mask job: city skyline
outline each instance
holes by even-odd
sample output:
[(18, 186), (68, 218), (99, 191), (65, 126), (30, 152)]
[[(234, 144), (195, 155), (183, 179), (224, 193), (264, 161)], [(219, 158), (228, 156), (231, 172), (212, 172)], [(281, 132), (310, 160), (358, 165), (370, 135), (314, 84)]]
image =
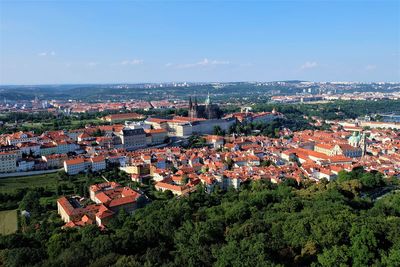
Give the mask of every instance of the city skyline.
[(71, 2), (45, 2), (0, 1), (0, 84), (76, 84), (164, 82), (178, 81), (201, 82), (304, 80), (310, 81), (400, 82), (400, 4), (396, 1), (327, 1), (243, 2), (225, 1), (221, 2), (201, 1), (187, 3), (179, 1), (153, 2), (136, 1), (132, 2), (119, 1), (111, 6), (108, 1), (94, 3), (89, 1)]

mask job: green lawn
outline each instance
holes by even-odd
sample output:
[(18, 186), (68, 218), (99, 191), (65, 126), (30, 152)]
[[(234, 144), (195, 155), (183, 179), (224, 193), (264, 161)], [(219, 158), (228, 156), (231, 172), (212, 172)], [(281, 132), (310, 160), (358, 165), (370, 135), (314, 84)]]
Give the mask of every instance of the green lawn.
[(42, 187), (47, 188), (50, 190), (56, 190), (57, 173), (50, 173), (48, 174), (44, 174), (32, 176), (13, 177), (5, 178), (0, 178), (0, 193), (14, 193), (17, 189)]
[(0, 211), (0, 234), (4, 235), (13, 233), (17, 231), (17, 226), (18, 228), (17, 221), (17, 210), (8, 210), (4, 211)]

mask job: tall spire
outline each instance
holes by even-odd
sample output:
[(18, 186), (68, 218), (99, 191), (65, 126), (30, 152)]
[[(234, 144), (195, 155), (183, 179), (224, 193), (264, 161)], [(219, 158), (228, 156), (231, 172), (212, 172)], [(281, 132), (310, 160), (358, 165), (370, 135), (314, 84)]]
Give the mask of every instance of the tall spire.
[(205, 105), (210, 105), (211, 103), (210, 96), (209, 91), (207, 97), (205, 101)]
[(365, 132), (363, 132), (360, 143), (362, 151), (362, 156), (364, 157), (366, 155), (367, 149), (367, 143), (366, 136)]
[(192, 109), (193, 103), (192, 104), (192, 99), (193, 98), (189, 97), (189, 109)]

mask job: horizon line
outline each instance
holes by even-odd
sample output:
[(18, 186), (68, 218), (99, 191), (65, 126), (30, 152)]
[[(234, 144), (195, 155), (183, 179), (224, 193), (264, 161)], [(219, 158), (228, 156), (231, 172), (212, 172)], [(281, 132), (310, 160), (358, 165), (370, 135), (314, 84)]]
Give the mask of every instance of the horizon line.
[(358, 83), (362, 84), (385, 83), (400, 83), (400, 79), (399, 81), (320, 81), (298, 80), (294, 79), (292, 80), (288, 80), (254, 81), (244, 80), (246, 81), (171, 81), (149, 82), (113, 82), (97, 83), (93, 82), (81, 83), (35, 83), (31, 83), (11, 84), (13, 83), (7, 84), (1, 84), (0, 82), (0, 87), (13, 86), (54, 86), (75, 85), (130, 85), (153, 84), (176, 83), (201, 84), (212, 84), (217, 83), (221, 84), (234, 83), (260, 83), (283, 82), (300, 82), (323, 83)]

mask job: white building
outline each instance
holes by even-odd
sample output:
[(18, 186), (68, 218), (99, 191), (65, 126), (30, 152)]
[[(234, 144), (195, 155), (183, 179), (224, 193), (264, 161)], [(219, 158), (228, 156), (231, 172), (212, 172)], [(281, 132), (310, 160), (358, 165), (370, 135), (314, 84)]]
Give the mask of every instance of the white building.
[(77, 173), (83, 172), (86, 170), (85, 165), (85, 160), (82, 158), (75, 158), (77, 159), (72, 159), (64, 161), (64, 169), (67, 174), (72, 175), (79, 174)]
[(90, 159), (91, 165), (91, 169), (94, 173), (95, 172), (107, 169), (106, 168), (106, 164), (105, 157), (103, 156), (95, 156), (97, 157), (93, 157)]
[(34, 169), (35, 161), (33, 160), (21, 160), (23, 161), (19, 161), (18, 164), (16, 171), (18, 172), (22, 172), (29, 171)]
[(143, 128), (133, 129), (127, 128), (125, 128), (120, 132), (118, 134), (121, 139), (123, 147), (127, 150), (133, 150), (141, 148), (146, 147), (146, 134)]
[(17, 155), (17, 151), (2, 151), (4, 152), (0, 152), (0, 173), (8, 173), (15, 172), (16, 170)]
[(21, 143), (32, 142), (36, 142), (38, 139), (37, 135), (36, 137), (32, 132), (24, 132), (20, 131), (8, 136), (7, 139), (7, 143), (10, 145), (15, 145)]

